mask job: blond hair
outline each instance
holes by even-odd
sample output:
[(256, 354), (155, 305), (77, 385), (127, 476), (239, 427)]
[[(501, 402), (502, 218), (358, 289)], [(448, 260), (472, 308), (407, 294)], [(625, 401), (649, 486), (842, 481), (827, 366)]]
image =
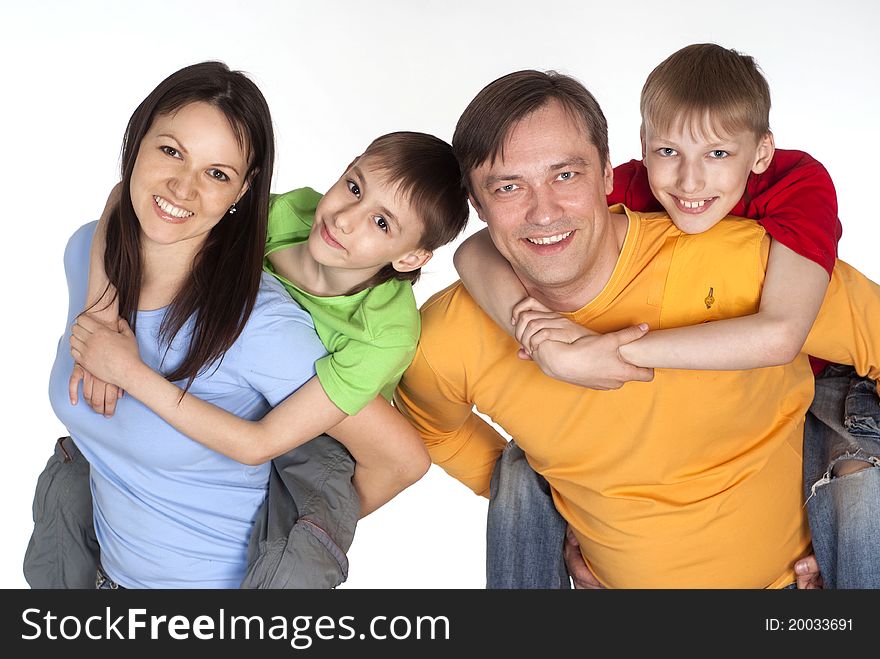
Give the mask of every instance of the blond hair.
[(707, 134), (728, 134), (748, 130), (759, 138), (769, 132), (770, 93), (768, 84), (753, 58), (715, 44), (692, 44), (674, 53), (655, 68), (648, 77), (642, 89), (640, 106), (643, 127), (662, 133), (689, 123), (692, 132)]

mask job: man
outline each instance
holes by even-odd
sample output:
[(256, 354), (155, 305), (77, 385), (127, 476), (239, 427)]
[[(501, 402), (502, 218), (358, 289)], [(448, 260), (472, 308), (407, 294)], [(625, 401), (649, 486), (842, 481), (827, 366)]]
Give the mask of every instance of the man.
[[(504, 440), (472, 411), (474, 405), (516, 437), (533, 468), (549, 482), (557, 509), (569, 523), (588, 563), (602, 584), (617, 587), (780, 587), (795, 581), (791, 566), (809, 550), (809, 536), (800, 493), (804, 415), (812, 397), (812, 375), (805, 355), (786, 366), (750, 371), (661, 371), (653, 382), (631, 382), (618, 391), (589, 391), (544, 377), (535, 364), (516, 359), (516, 344), (491, 322), (459, 284), (433, 297), (424, 307), (420, 350), (398, 389), (397, 404), (420, 431), (434, 461), (478, 493), (485, 494)], [(763, 230), (750, 221), (723, 222), (699, 236), (684, 235), (663, 218), (623, 213), (604, 204), (612, 183), (604, 116), (592, 96), (572, 78), (522, 71), (493, 82), (474, 99), (460, 119), (454, 141), (474, 205), (500, 253), (508, 259), (531, 297), (593, 330), (608, 334), (644, 321), (656, 329), (754, 313), (759, 303), (768, 246)], [(839, 362), (856, 364), (860, 371), (878, 377), (876, 346), (866, 328), (880, 316), (880, 290), (851, 269), (839, 267), (805, 352)], [(567, 345), (545, 341), (538, 349), (560, 352), (554, 359), (563, 362)], [(852, 295), (861, 301), (859, 318), (848, 312)], [(626, 331), (610, 340), (628, 341)], [(713, 290), (713, 304), (703, 303)]]

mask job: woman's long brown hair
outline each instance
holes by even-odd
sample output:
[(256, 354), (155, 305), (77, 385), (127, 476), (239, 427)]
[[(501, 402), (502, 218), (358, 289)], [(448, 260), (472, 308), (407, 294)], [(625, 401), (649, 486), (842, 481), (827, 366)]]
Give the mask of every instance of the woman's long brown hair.
[(227, 213), (211, 231), (193, 263), (191, 274), (172, 301), (160, 328), (160, 340), (167, 350), (189, 319), (193, 319), (187, 354), (181, 364), (164, 376), (171, 381), (186, 380), (184, 391), (188, 389), (197, 375), (222, 358), (241, 333), (254, 306), (260, 283), (267, 227), (269, 191), (274, 161), (274, 137), (268, 105), (256, 85), (240, 72), (230, 70), (221, 62), (204, 62), (181, 69), (164, 80), (137, 108), (128, 123), (122, 147), (122, 181), (120, 202), (112, 212), (107, 226), (104, 265), (109, 281), (116, 288), (120, 314), (135, 330), (143, 267), (139, 222), (130, 198), (130, 181), (141, 142), (157, 116), (170, 114), (193, 102), (205, 102), (215, 107), (227, 117), (241, 145), (249, 154), (246, 178), (250, 188), (236, 204), (237, 211), (233, 216)]

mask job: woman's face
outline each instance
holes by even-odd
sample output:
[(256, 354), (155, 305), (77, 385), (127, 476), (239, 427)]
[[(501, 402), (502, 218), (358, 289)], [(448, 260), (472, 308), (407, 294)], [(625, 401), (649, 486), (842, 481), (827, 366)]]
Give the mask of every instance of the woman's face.
[[(183, 106), (171, 114), (158, 115), (141, 142), (130, 182), (130, 192), (134, 210), (139, 220), (145, 247), (150, 244), (187, 246), (196, 249), (200, 247), (210, 231), (226, 214), (231, 205), (246, 192), (247, 152), (240, 146), (226, 116), (214, 106), (200, 101)], [(233, 214), (226, 221), (237, 221)]]

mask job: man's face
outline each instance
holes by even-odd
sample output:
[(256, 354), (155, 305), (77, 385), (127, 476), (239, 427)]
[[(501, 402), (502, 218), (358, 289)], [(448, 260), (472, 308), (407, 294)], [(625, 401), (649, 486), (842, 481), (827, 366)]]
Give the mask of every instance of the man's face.
[(552, 102), (516, 123), (505, 138), (503, 150), (494, 163), (484, 162), (469, 174), (474, 195), (471, 200), (482, 220), (486, 222), (493, 241), (499, 251), (511, 264), (531, 294), (542, 294), (558, 298), (580, 290), (599, 257), (617, 259), (617, 252), (605, 254), (610, 233), (610, 217), (605, 199), (612, 186), (611, 163), (601, 161), (586, 129), (558, 103)]

